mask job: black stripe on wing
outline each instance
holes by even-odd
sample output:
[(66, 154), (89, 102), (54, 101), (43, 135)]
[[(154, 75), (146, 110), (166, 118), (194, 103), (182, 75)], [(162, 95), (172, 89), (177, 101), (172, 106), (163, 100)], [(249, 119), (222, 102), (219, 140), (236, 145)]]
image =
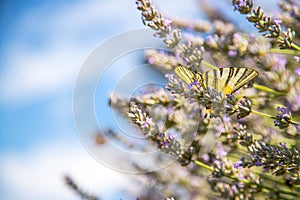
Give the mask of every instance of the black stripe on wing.
[(185, 82), (188, 84), (194, 84), (198, 85), (197, 84), (201, 85), (203, 81), (202, 76), (200, 73), (196, 72), (194, 72), (185, 67), (179, 66), (175, 68), (175, 71), (178, 76)]
[[(239, 71), (235, 73), (235, 77), (240, 76), (236, 81), (235, 79), (234, 87), (232, 93), (233, 93), (251, 81), (256, 77), (258, 76), (258, 72), (252, 69), (248, 68), (237, 68), (235, 69), (239, 69)], [(241, 74), (242, 72), (242, 76)]]

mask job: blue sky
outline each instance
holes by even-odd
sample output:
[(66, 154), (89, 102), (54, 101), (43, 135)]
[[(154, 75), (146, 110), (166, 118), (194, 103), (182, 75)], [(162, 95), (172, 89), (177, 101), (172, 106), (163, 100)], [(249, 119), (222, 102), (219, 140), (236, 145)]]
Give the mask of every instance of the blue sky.
[[(92, 50), (100, 43), (115, 34), (141, 26), (140, 20), (134, 8), (134, 3), (123, 2), (118, 4), (114, 1), (1, 1), (1, 39), (0, 112), (1, 133), (0, 148), (0, 191), (2, 199), (79, 199), (72, 192), (64, 186), (62, 179), (63, 173), (69, 173), (83, 185), (98, 194), (102, 195), (108, 199), (127, 184), (126, 178), (122, 178), (122, 174), (117, 173), (103, 166), (91, 157), (80, 143), (73, 120), (72, 105), (72, 93), (77, 74), (82, 64)], [(120, 16), (116, 16), (110, 11), (114, 7)], [(127, 6), (128, 12), (120, 12)], [(117, 183), (112, 180), (119, 179)], [(100, 191), (101, 187), (104, 192)]]

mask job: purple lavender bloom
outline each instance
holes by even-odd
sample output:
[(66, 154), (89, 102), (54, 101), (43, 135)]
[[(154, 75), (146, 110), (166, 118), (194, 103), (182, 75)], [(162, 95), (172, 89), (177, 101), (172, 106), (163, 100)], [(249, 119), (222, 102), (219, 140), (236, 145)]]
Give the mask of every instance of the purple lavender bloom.
[(142, 122), (141, 127), (146, 127), (147, 125), (147, 123), (146, 122)]
[(295, 74), (299, 76), (300, 76), (300, 68), (296, 68), (295, 70)]
[(148, 117), (146, 119), (147, 124), (151, 124), (152, 123), (152, 119)]
[(294, 57), (296, 61), (296, 62), (300, 63), (300, 57), (296, 56), (294, 56)]
[(217, 166), (220, 168), (222, 167), (222, 162), (219, 160), (214, 160), (214, 162), (216, 165)]
[(149, 64), (153, 65), (154, 63), (154, 59), (152, 57), (148, 58), (148, 60)]
[(249, 36), (250, 39), (255, 39), (256, 37), (256, 35), (252, 33), (250, 33)]
[(254, 164), (256, 165), (254, 166), (261, 166), (261, 162), (258, 160), (256, 160)]
[(236, 40), (238, 41), (242, 40), (242, 38), (241, 34), (237, 33), (234, 33), (233, 37), (235, 41)]
[(235, 193), (238, 193), (238, 189), (236, 185), (232, 185), (231, 188)]
[(276, 116), (275, 122), (274, 120), (274, 125), (279, 127), (280, 129), (287, 128), (291, 122), (291, 113), (288, 108), (286, 108), (282, 107), (282, 108), (278, 106), (277, 109), (277, 111), (282, 112), (280, 113)]
[(212, 44), (216, 43), (215, 39), (212, 35), (208, 35), (207, 38), (207, 42), (208, 44)]
[(281, 26), (280, 25), (282, 22), (282, 20), (280, 20), (276, 17), (274, 18), (274, 22), (277, 26)]
[(196, 81), (193, 82), (188, 85), (188, 89), (193, 89), (194, 87), (193, 86), (199, 87), (199, 83)]
[(281, 144), (279, 145), (285, 148), (287, 148), (286, 143), (287, 142), (281, 143), (282, 142), (278, 143)]
[(242, 6), (244, 4), (244, 0), (239, 0), (238, 2), (238, 6)]
[(279, 56), (273, 57), (274, 61), (273, 65), (272, 66), (273, 70), (281, 72), (285, 71), (286, 67), (285, 67), (287, 62), (286, 58), (284, 56), (280, 55)]
[(164, 24), (167, 28), (168, 27), (171, 25), (172, 21), (171, 19), (164, 19)]
[(239, 160), (238, 162), (233, 164), (234, 168), (236, 168), (236, 169), (240, 167), (241, 167), (241, 161)]
[(203, 160), (207, 162), (211, 159), (210, 158), (208, 154), (204, 154), (202, 157)]
[(294, 105), (296, 105), (294, 106), (299, 108), (300, 106), (300, 94), (296, 97), (296, 101)]
[(235, 57), (237, 55), (237, 51), (233, 50), (229, 50), (228, 52), (228, 56), (233, 57)]
[(166, 109), (168, 114), (172, 113), (173, 109), (172, 111), (172, 107), (168, 106), (167, 109)]
[(245, 183), (243, 182), (238, 182), (237, 184), (239, 188), (241, 188), (245, 187)]
[(243, 166), (243, 160), (246, 158), (243, 157), (235, 163), (233, 165), (235, 169), (236, 167), (236, 169)]
[(166, 139), (165, 141), (163, 141), (164, 148), (165, 147), (167, 147), (169, 143)]
[(270, 135), (274, 136), (278, 133), (273, 129), (270, 129), (269, 132)]
[(279, 105), (276, 109), (277, 111), (281, 111), (281, 107)]
[(234, 5), (234, 10), (233, 8), (234, 11), (238, 10), (238, 6), (236, 5)]
[(175, 58), (180, 59), (182, 59), (179, 53), (175, 53)]
[(237, 176), (240, 180), (244, 180), (245, 178), (243, 174), (238, 174), (238, 176)]
[(298, 133), (300, 133), (300, 122), (299, 120), (298, 125), (296, 125), (296, 130), (297, 128)]
[(174, 78), (174, 74), (165, 74), (165, 77), (169, 80)]
[(221, 142), (219, 142), (216, 144), (217, 148), (217, 152), (218, 156), (220, 156), (222, 158), (226, 156), (227, 154), (227, 153), (224, 149)]
[(172, 133), (169, 133), (169, 139), (174, 140), (175, 136), (174, 133), (170, 132)]
[(243, 0), (239, 0), (237, 4), (234, 5), (234, 11), (239, 10), (240, 7), (243, 6), (244, 3)]
[(226, 124), (230, 122), (231, 120), (231, 118), (229, 116), (225, 115), (223, 115), (222, 118), (224, 123)]

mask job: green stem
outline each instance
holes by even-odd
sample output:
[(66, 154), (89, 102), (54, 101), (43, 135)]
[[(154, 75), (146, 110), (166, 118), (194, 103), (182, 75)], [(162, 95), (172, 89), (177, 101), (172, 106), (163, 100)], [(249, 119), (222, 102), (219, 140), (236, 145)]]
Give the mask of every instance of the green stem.
[(300, 125), (298, 123), (292, 120), (291, 123), (291, 124), (296, 125)]
[(273, 119), (275, 118), (271, 115), (257, 111), (253, 110), (251, 110), (252, 113), (256, 115), (269, 118)]
[(265, 91), (265, 92), (273, 94), (277, 96), (285, 95), (284, 93), (280, 92), (278, 92), (272, 89), (262, 85), (257, 84), (253, 84), (253, 88), (257, 89), (258, 90)]
[[(254, 110), (251, 110), (252, 113), (256, 115), (269, 118), (273, 119), (277, 119), (277, 118), (271, 115), (264, 113)], [(298, 125), (298, 123), (292, 120), (291, 123), (291, 124), (296, 125)]]
[(206, 169), (210, 171), (213, 171), (214, 170), (213, 167), (210, 166), (203, 163), (203, 162), (196, 160), (192, 161), (197, 165)]
[[(300, 47), (294, 43), (291, 43), (291, 47), (292, 47), (297, 50), (300, 51)], [(284, 41), (284, 38), (281, 36), (280, 36), (277, 38), (281, 40)]]
[(277, 49), (273, 48), (273, 49), (268, 50), (268, 53), (276, 53), (280, 54), (295, 55), (300, 55), (300, 51), (298, 50), (299, 51), (288, 49)]
[(203, 63), (203, 65), (208, 67), (214, 70), (219, 68), (203, 60), (202, 61), (201, 63)]
[[(249, 180), (236, 178), (229, 175), (224, 174), (224, 176), (230, 179), (241, 182), (246, 183), (244, 184), (254, 185), (258, 187), (261, 187), (267, 190), (276, 192), (277, 193), (285, 194), (294, 196), (299, 197), (300, 197), (300, 194), (298, 194), (291, 192), (283, 190), (281, 190), (271, 187), (264, 185), (259, 185), (256, 183), (250, 182)], [(206, 169), (213, 172), (214, 168), (197, 160), (192, 161), (197, 165)]]
[(295, 49), (299, 51), (300, 51), (300, 47), (294, 43), (292, 43), (291, 46)]

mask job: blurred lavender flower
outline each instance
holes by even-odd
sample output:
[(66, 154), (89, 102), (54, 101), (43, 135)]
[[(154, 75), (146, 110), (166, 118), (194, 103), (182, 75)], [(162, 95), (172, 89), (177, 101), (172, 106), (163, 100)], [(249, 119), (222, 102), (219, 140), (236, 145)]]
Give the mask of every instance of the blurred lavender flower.
[(287, 128), (290, 124), (292, 119), (291, 112), (290, 113), (289, 109), (282, 107), (277, 107), (277, 111), (281, 112), (276, 116), (275, 122), (274, 120), (274, 125), (279, 127), (280, 129)]
[(242, 163), (243, 165), (243, 161), (246, 159), (243, 157), (235, 163), (233, 164), (234, 168), (238, 168), (243, 166)]
[(69, 175), (65, 175), (64, 178), (66, 184), (83, 199), (88, 200), (100, 200), (100, 198), (99, 198), (93, 194), (90, 193), (85, 191), (78, 186), (75, 182)]
[(252, 0), (233, 0), (232, 3), (234, 7), (234, 10), (237, 10), (243, 14), (246, 14), (250, 12), (253, 6), (253, 4)]
[(165, 38), (164, 41), (166, 45), (170, 48), (174, 48), (179, 42), (181, 39), (181, 35), (179, 31), (177, 30), (172, 30), (171, 27), (172, 20), (164, 18), (162, 13), (161, 13), (152, 5), (150, 0), (137, 0), (136, 3), (138, 11), (139, 9), (142, 13), (142, 19), (143, 23), (151, 28), (156, 31), (154, 35), (161, 38)]
[(282, 22), (282, 20), (281, 20), (276, 17), (275, 16), (274, 21), (275, 25), (279, 26)]
[(276, 17), (273, 20), (270, 16), (266, 16), (263, 11), (261, 7), (257, 7), (253, 9), (253, 1), (251, 0), (234, 0), (232, 1), (234, 8), (234, 10), (238, 10), (241, 14), (248, 14), (247, 17), (248, 21), (254, 24), (254, 25), (259, 31), (260, 32), (267, 32), (263, 34), (263, 35), (268, 38), (274, 38), (278, 39), (276, 40), (280, 48), (284, 49), (292, 47), (297, 49), (299, 48), (293, 45), (293, 41), (295, 38), (295, 31), (294, 31), (290, 28), (288, 28), (284, 31), (281, 26), (281, 20)]
[(235, 57), (237, 55), (237, 51), (233, 50), (229, 50), (228, 53), (229, 56), (231, 57)]
[(296, 68), (295, 70), (295, 74), (299, 76), (300, 76), (300, 68)]
[(229, 152), (225, 151), (225, 150), (222, 144), (223, 143), (217, 142), (216, 146), (217, 148), (217, 154), (220, 158), (224, 158), (227, 154)]
[[(207, 15), (207, 21), (175, 19), (163, 15), (149, 0), (136, 0), (137, 9), (141, 12), (142, 22), (153, 30), (155, 37), (161, 38), (166, 46), (174, 49), (172, 53), (154, 49), (146, 50), (146, 61), (164, 74), (168, 82), (163, 90), (146, 90), (135, 96), (127, 98), (113, 94), (110, 98), (110, 106), (128, 119), (139, 128), (138, 130), (149, 140), (149, 144), (168, 154), (176, 157), (178, 162), (162, 171), (157, 171), (145, 174), (146, 179), (138, 184), (145, 189), (133, 197), (140, 199), (285, 199), (300, 198), (300, 166), (299, 140), (300, 130), (300, 77), (299, 62), (300, 48), (298, 44), (300, 40), (296, 35), (300, 30), (299, 3), (291, 0), (285, 0), (278, 4), (282, 12), (266, 15), (260, 6), (254, 7), (254, 0), (232, 0), (234, 10), (246, 15), (247, 20), (265, 37), (255, 35), (247, 30), (242, 30), (205, 1), (201, 1), (201, 7)], [(214, 77), (208, 77), (202, 83), (196, 79), (188, 85), (174, 75), (174, 69), (179, 65), (184, 66), (193, 71), (204, 73), (219, 66), (226, 67), (247, 67), (259, 71), (259, 76), (249, 89), (241, 89), (233, 94), (225, 95), (214, 87), (206, 88), (207, 83)], [(239, 74), (226, 74), (224, 81), (219, 75), (216, 83), (221, 79), (227, 87), (231, 87), (230, 78), (239, 82)], [(206, 143), (216, 144), (215, 147), (204, 153), (200, 154)], [(274, 118), (272, 114), (276, 105), (283, 105), (277, 109), (278, 113)], [(111, 135), (122, 142), (121, 136), (116, 133)], [(214, 62), (206, 61), (207, 57), (212, 58)], [(193, 78), (193, 74), (187, 74), (188, 78)], [(274, 127), (270, 123), (270, 119), (274, 120)], [(154, 162), (160, 162), (162, 158), (157, 158)], [(213, 139), (205, 140), (210, 134)], [(133, 167), (140, 167), (133, 161)]]

